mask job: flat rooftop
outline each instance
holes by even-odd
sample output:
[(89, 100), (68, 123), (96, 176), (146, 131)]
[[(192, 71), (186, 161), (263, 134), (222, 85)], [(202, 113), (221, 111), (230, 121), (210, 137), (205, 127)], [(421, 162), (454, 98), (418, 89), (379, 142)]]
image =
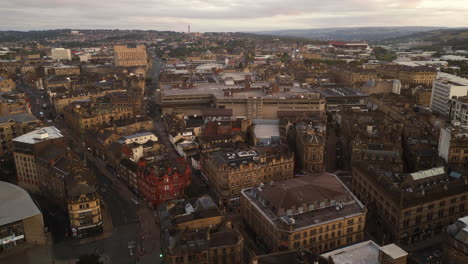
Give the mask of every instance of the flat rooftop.
[(438, 72), (437, 75), (437, 79), (442, 78), (444, 78), (448, 80), (452, 85), (461, 86), (468, 86), (468, 79), (464, 78), (454, 75), (442, 72)]
[[(286, 87), (290, 90), (288, 92), (284, 92), (284, 87), (281, 87), (279, 93), (267, 94), (262, 91), (262, 87), (270, 87), (270, 82), (256, 82), (251, 85), (253, 89), (257, 88), (257, 90), (241, 91), (244, 87), (243, 85), (227, 85), (212, 83), (200, 83), (196, 86), (192, 88), (173, 88), (169, 86), (162, 87), (163, 93), (163, 97), (180, 96), (188, 95), (186, 96), (201, 95), (212, 95), (218, 99), (227, 99), (231, 98), (238, 99), (245, 99), (251, 97), (257, 97), (267, 99), (269, 98), (282, 99), (290, 98), (297, 95), (299, 99), (301, 95), (305, 98), (310, 95), (315, 95), (316, 99), (320, 98), (320, 94), (305, 88), (297, 87)], [(233, 92), (230, 97), (225, 96), (225, 90), (230, 89), (233, 91), (238, 90), (240, 92)]]
[(265, 138), (278, 137), (280, 136), (279, 127), (279, 121), (277, 120), (254, 120), (253, 123), (255, 124), (254, 129), (255, 136), (258, 138)]
[(53, 126), (47, 127), (40, 128), (26, 134), (20, 136), (12, 140), (15, 142), (18, 142), (30, 144), (33, 144), (48, 140), (59, 138), (62, 138), (63, 136), (60, 131), (56, 127)]
[(321, 94), (325, 97), (339, 97), (358, 96), (367, 97), (367, 95), (361, 93), (355, 90), (347, 88), (328, 88), (323, 90), (322, 89)]
[(373, 241), (370, 240), (332, 251), (325, 254), (320, 255), (320, 258), (325, 259), (332, 259), (334, 264), (379, 264), (379, 251), (380, 247)]

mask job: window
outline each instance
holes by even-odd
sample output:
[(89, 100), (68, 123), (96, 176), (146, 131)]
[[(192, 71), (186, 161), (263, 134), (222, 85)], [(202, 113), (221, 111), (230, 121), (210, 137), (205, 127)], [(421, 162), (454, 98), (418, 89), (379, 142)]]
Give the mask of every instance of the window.
[(354, 219), (350, 219), (349, 221), (348, 219), (348, 225), (352, 225), (354, 223)]
[(428, 213), (427, 216), (427, 221), (429, 221), (427, 222), (432, 221), (433, 217), (433, 213)]
[(417, 216), (416, 219), (416, 224), (420, 224), (421, 222), (421, 216)]
[(444, 216), (444, 210), (442, 209), (440, 209), (438, 213), (438, 217), (440, 218)]
[(453, 214), (455, 211), (455, 207), (453, 206), (452, 205), (449, 209), (449, 214)]
[(403, 227), (408, 227), (409, 225), (410, 220), (409, 219), (405, 219), (407, 220), (404, 220), (403, 225)]

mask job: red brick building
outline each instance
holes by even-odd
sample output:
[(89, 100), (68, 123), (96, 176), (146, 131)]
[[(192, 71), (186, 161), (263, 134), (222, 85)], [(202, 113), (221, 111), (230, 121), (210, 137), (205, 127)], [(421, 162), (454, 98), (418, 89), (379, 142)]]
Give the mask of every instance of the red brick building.
[(145, 198), (148, 202), (154, 206), (168, 200), (182, 197), (184, 194), (184, 190), (191, 182), (191, 170), (182, 157), (173, 162), (156, 166), (147, 164), (147, 163), (143, 158), (138, 164), (138, 170), (137, 174), (138, 182), (138, 193)]

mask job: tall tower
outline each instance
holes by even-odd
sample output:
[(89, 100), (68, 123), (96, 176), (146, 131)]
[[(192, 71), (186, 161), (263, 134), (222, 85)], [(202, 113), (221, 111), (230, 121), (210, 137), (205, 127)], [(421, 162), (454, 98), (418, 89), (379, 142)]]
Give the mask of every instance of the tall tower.
[(190, 25), (188, 25), (188, 34), (190, 34)]

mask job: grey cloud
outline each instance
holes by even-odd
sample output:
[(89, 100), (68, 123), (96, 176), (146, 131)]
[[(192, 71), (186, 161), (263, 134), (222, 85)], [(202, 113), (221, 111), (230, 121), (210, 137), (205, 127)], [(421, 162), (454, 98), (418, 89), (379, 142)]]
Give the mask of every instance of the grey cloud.
[[(125, 0), (11, 0), (0, 7), (0, 29), (27, 29), (72, 27), (77, 28), (112, 28), (177, 29), (183, 24), (192, 23), (206, 30), (233, 28), (237, 25), (239, 30), (254, 29), (283, 28), (291, 26), (312, 27), (320, 27), (325, 24), (331, 27), (336, 26), (349, 26), (357, 24), (370, 26), (385, 23), (394, 23), (384, 25), (402, 25), (404, 21), (414, 21), (420, 25), (431, 21), (427, 14), (437, 10), (420, 10), (416, 8), (425, 0), (288, 0), (231, 0), (135, 0), (131, 1)], [(451, 24), (450, 16), (467, 15), (467, 7), (463, 6), (460, 10), (446, 11), (447, 19), (441, 19), (439, 23)], [(409, 20), (403, 14), (409, 13), (414, 17)]]

